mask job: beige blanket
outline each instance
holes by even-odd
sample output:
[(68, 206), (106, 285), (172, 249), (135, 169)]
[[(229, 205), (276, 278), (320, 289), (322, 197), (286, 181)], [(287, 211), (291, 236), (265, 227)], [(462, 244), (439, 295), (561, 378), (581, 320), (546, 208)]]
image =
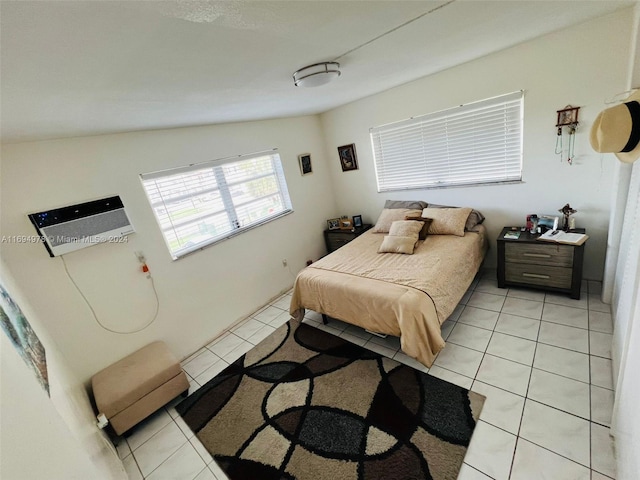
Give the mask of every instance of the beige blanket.
[(480, 225), (479, 232), (467, 232), (464, 237), (448, 235), (431, 235), (418, 243), (413, 255), (388, 253), (382, 254), (376, 253), (385, 235), (367, 232), (303, 270), (296, 279), (290, 310), (294, 317), (301, 319), (306, 308), (374, 331), (400, 337), (402, 351), (430, 367), (435, 356), (444, 346), (440, 326), (452, 312), (470, 285), (481, 264), (487, 249), (486, 230)]

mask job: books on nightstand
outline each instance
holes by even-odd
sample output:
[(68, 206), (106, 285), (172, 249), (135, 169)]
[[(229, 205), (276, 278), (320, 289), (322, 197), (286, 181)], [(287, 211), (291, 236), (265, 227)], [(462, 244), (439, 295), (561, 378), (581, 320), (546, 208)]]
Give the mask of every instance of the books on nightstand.
[(517, 239), (520, 237), (520, 233), (522, 233), (518, 230), (514, 231), (509, 231), (504, 234), (503, 238), (506, 239)]
[(565, 232), (561, 230), (549, 230), (536, 239), (538, 240), (557, 243), (575, 245), (579, 246), (583, 244), (589, 238), (588, 235), (581, 233), (575, 233)]

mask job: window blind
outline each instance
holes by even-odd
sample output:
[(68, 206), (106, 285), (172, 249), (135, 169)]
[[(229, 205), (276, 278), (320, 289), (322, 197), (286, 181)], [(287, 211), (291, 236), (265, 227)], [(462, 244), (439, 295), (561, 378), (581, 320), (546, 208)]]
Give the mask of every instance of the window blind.
[(142, 183), (172, 257), (176, 259), (193, 251), (269, 221), (292, 211), (292, 207), (280, 158), (278, 153), (269, 152), (223, 159), (157, 172), (140, 175)]
[(370, 129), (379, 192), (383, 191), (517, 181), (522, 179), (522, 163), (523, 91), (513, 93)]

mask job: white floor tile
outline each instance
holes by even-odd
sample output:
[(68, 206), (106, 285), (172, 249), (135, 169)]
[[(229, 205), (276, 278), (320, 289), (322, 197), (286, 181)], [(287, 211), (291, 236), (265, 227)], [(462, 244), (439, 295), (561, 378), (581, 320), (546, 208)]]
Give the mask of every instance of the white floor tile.
[(614, 450), (614, 442), (610, 434), (609, 428), (591, 422), (591, 443), (592, 469), (612, 478), (616, 478), (616, 464)]
[(398, 351), (400, 348), (400, 339), (401, 338), (389, 335), (383, 338), (373, 335), (369, 341), (371, 343), (375, 343), (393, 350)]
[(545, 293), (543, 292), (532, 290), (520, 288), (510, 288), (507, 296), (512, 297), (541, 302), (545, 300)]
[(476, 379), (480, 381), (522, 396), (526, 395), (530, 375), (531, 371), (531, 367), (490, 355), (486, 354), (479, 369)]
[(134, 451), (172, 421), (171, 417), (165, 409), (160, 409), (137, 425), (131, 430), (131, 435), (126, 440), (131, 450)]
[(614, 392), (610, 390), (595, 386), (596, 385), (591, 385), (591, 420), (605, 426), (610, 427), (611, 420), (614, 401)]
[(608, 313), (593, 311), (589, 311), (589, 329), (593, 331), (612, 334), (613, 332), (612, 314)]
[(590, 470), (586, 467), (538, 446), (519, 437), (517, 445), (512, 472), (510, 480), (550, 480), (554, 479), (571, 480), (590, 480)]
[(457, 305), (454, 310), (451, 314), (447, 319), (447, 321), (451, 321), (453, 322), (457, 321), (459, 317), (462, 313), (465, 307), (462, 305)]
[(590, 354), (605, 358), (611, 358), (612, 334), (603, 333), (599, 332), (591, 331), (589, 336), (590, 348)]
[(362, 346), (367, 349), (389, 358), (393, 358), (398, 351), (397, 349), (392, 349), (384, 346), (377, 343), (373, 342), (373, 340), (370, 340)]
[(200, 474), (193, 479), (195, 480), (217, 480), (216, 478), (209, 468), (204, 468)]
[(441, 325), (441, 334), (442, 338), (446, 341), (450, 335), (453, 329), (457, 324), (458, 323), (448, 320)]
[(190, 376), (195, 379), (205, 371), (212, 366), (217, 363), (221, 361), (220, 357), (210, 351), (210, 350), (206, 349), (202, 353), (183, 366), (183, 370)]
[(495, 331), (531, 340), (537, 340), (541, 322), (538, 320), (507, 314), (500, 314), (495, 327)]
[(124, 459), (126, 457), (131, 454), (131, 449), (128, 443), (125, 438), (122, 438), (116, 446), (116, 448), (118, 455), (120, 459)]
[(433, 365), (429, 370), (429, 374), (440, 379), (459, 386), (466, 389), (470, 390), (474, 379), (471, 378), (435, 365)]
[(595, 356), (590, 356), (591, 379), (591, 383), (597, 386), (608, 389), (613, 390), (613, 385), (612, 362), (611, 360)]
[(129, 455), (123, 459), (123, 464), (129, 480), (143, 480), (143, 476), (138, 467), (133, 455)]
[(363, 346), (369, 340), (366, 340), (360, 337), (358, 337), (348, 332), (345, 331), (340, 334), (341, 339), (342, 338), (343, 338), (351, 343), (361, 346)]
[(401, 351), (399, 351), (394, 355), (393, 359), (399, 362), (409, 366), (419, 371), (427, 373), (430, 369), (424, 365), (417, 360), (407, 355)]
[(467, 306), (463, 311), (458, 319), (458, 323), (470, 325), (489, 330), (493, 330), (495, 327), (498, 320), (499, 313), (497, 312), (484, 309)]
[(508, 297), (505, 301), (501, 312), (507, 314), (515, 315), (540, 320), (544, 304), (539, 301), (535, 301), (512, 297)]
[(590, 376), (589, 373), (589, 355), (558, 347), (538, 343), (537, 346), (533, 366), (538, 369), (553, 373), (584, 382), (589, 383)]
[(247, 340), (256, 333), (263, 328), (266, 324), (253, 318), (248, 318), (239, 324), (230, 331), (242, 339)]
[(172, 421), (136, 450), (134, 450), (134, 455), (142, 474), (146, 477), (166, 460), (171, 455), (187, 442), (187, 439), (177, 425)]
[(497, 284), (497, 277), (492, 278), (490, 277), (484, 277), (476, 284), (474, 291), (477, 292), (487, 293), (496, 295), (503, 296), (507, 295), (508, 289), (504, 288), (499, 288)]
[(526, 399), (520, 433), (521, 437), (589, 468), (590, 462), (590, 422), (548, 406)]
[(496, 312), (500, 312), (505, 301), (505, 296), (497, 295), (486, 293), (478, 292), (474, 292), (469, 299), (466, 306), (470, 306), (484, 309), (489, 310)]
[(486, 422), (509, 432), (513, 434), (517, 435), (519, 430), (525, 399), (524, 397), (520, 396), (481, 382), (475, 380), (471, 390), (485, 396), (486, 400), (482, 409), (480, 419)]
[(178, 417), (174, 419), (174, 421), (178, 426), (187, 439), (191, 439), (195, 435), (194, 433), (186, 423), (182, 417), (178, 415)]
[(439, 353), (434, 362), (434, 366), (439, 366), (474, 379), (483, 356), (483, 353), (453, 344), (447, 344), (443, 350)]
[(545, 303), (551, 304), (562, 305), (575, 308), (588, 309), (588, 300), (587, 295), (581, 295), (581, 299), (572, 299), (568, 294), (563, 294), (547, 293), (544, 298)]
[(491, 480), (491, 478), (465, 463), (463, 463), (458, 476), (456, 480)]
[(606, 476), (597, 472), (593, 470), (591, 470), (591, 480), (611, 480), (611, 477)]
[(516, 436), (506, 432), (480, 420), (476, 425), (465, 459), (466, 463), (491, 477), (496, 480), (508, 480), (511, 466), (516, 443)]
[(539, 342), (576, 351), (583, 353), (589, 353), (589, 334), (588, 330), (542, 321), (538, 339)]
[(542, 316), (542, 320), (545, 321), (579, 328), (588, 329), (588, 311), (584, 309), (571, 307), (562, 305), (557, 305), (545, 303)]
[(252, 317), (264, 323), (270, 324), (273, 321), (279, 316), (286, 313), (282, 309), (272, 306), (268, 306), (263, 309), (253, 314)]
[(588, 290), (589, 294), (598, 295), (600, 295), (602, 291), (602, 281), (588, 280)]
[(489, 354), (531, 366), (533, 362), (536, 346), (536, 342), (518, 337), (508, 335), (498, 332), (494, 332), (490, 342), (486, 351)]
[(482, 352), (486, 350), (492, 335), (491, 331), (469, 325), (458, 323), (453, 329), (446, 341), (475, 350)]
[(214, 460), (211, 455), (197, 437), (194, 436), (189, 440), (204, 462), (208, 465)]
[(600, 297), (600, 294), (595, 295), (589, 294), (588, 297), (588, 305), (590, 310), (607, 313), (611, 313), (611, 308), (609, 304), (603, 303)]
[(244, 340), (238, 345), (238, 346), (222, 357), (225, 361), (229, 363), (233, 363), (243, 355), (254, 347), (254, 345)]
[(285, 294), (278, 299), (271, 303), (271, 306), (273, 306), (281, 309), (287, 311), (289, 311), (291, 301), (292, 297), (291, 295)]
[(283, 325), (288, 322), (291, 318), (290, 314), (285, 311), (281, 311), (283, 312), (279, 315), (271, 319), (271, 320), (267, 323), (273, 327), (277, 328)]
[(363, 339), (367, 341), (371, 339), (372, 335), (360, 327), (355, 325), (349, 325), (343, 332), (348, 333), (355, 336)]
[(195, 478), (206, 466), (204, 462), (190, 443), (188, 441), (174, 453), (155, 470), (145, 478), (149, 480), (183, 480)]
[(581, 417), (587, 420), (590, 419), (590, 389), (588, 384), (533, 368), (527, 396), (533, 400), (558, 409)]
[(246, 340), (255, 345), (256, 345), (273, 333), (277, 329), (270, 325), (264, 325), (264, 326), (248, 338)]
[(215, 340), (206, 347), (218, 357), (222, 358), (241, 344), (243, 343), (243, 339), (231, 333), (226, 334)]
[(209, 464), (209, 469), (213, 472), (217, 479), (218, 480), (227, 480), (227, 476), (224, 472), (217, 464), (215, 461), (214, 461)]

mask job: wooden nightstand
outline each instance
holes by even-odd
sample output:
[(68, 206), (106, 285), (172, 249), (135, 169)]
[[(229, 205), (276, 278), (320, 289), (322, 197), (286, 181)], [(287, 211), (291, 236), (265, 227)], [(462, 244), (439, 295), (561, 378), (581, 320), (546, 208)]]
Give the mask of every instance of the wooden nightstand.
[[(520, 231), (519, 239), (504, 239), (505, 233), (511, 231), (511, 227), (504, 227), (497, 240), (498, 256), (497, 280), (500, 288), (510, 286), (533, 287), (559, 292), (569, 293), (571, 298), (580, 299), (584, 251), (585, 243), (580, 246), (538, 241), (539, 235)], [(574, 229), (574, 233), (586, 233), (584, 229)]]
[(353, 229), (353, 231), (349, 230), (324, 230), (324, 236), (328, 253), (331, 253), (371, 228), (372, 228), (372, 224), (364, 224), (362, 227)]

